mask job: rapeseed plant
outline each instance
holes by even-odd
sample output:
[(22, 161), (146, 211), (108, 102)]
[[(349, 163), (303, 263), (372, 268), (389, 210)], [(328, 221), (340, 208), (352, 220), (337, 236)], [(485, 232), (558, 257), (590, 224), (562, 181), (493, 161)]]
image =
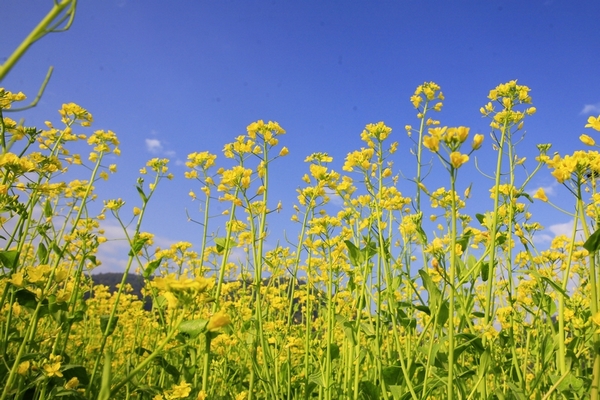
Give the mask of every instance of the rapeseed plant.
[[(141, 170), (135, 186), (140, 201), (130, 205), (121, 197), (98, 199), (102, 183), (117, 171), (117, 164), (104, 165), (106, 155), (119, 155), (119, 141), (114, 131), (91, 131), (92, 113), (73, 103), (59, 109), (60, 128), (47, 121), (44, 129), (28, 128), (3, 115), (26, 96), (0, 88), (0, 218), (3, 240), (0, 258), (0, 377), (3, 387), (0, 399), (68, 397), (75, 399), (352, 399), (597, 398), (600, 381), (600, 278), (597, 265), (600, 199), (596, 184), (600, 159), (595, 149), (548, 157), (549, 145), (540, 145), (532, 173), (517, 173), (528, 162), (516, 152), (526, 119), (535, 114), (529, 88), (512, 80), (491, 90), (480, 113), (490, 119), (491, 145), (497, 154), (488, 212), (472, 214), (471, 192), (489, 188), (462, 185), (463, 170), (474, 167), (476, 152), (487, 144), (483, 136), (465, 126), (447, 127), (430, 115), (442, 111), (444, 97), (438, 84), (431, 82), (418, 86), (410, 100), (417, 112), (418, 128), (404, 127), (415, 147), (416, 175), (406, 180), (395, 156), (400, 146), (391, 127), (381, 122), (367, 124), (359, 135), (365, 146), (348, 154), (337, 171), (333, 158), (324, 152), (310, 154), (292, 218), (299, 234), (288, 245), (266, 246), (269, 216), (285, 206), (273, 200), (269, 172), (274, 162), (290, 153), (278, 143), (285, 130), (275, 122), (256, 121), (222, 150), (229, 166), (220, 166), (215, 154), (200, 151), (188, 154), (185, 177), (198, 186), (187, 193), (198, 205), (200, 232), (197, 243), (179, 242), (162, 249), (154, 245), (154, 235), (141, 229), (152, 195), (172, 176), (167, 159), (152, 158)], [(546, 249), (534, 237), (543, 229), (530, 212), (531, 202), (553, 205), (543, 189), (530, 190), (531, 179), (546, 164), (554, 178), (574, 197), (572, 233), (555, 237)], [(117, 220), (130, 247), (124, 277), (114, 293), (92, 282), (88, 275), (102, 262), (96, 254), (107, 240), (102, 226), (108, 214)], [(427, 187), (427, 154), (439, 161), (430, 168), (444, 168), (449, 179), (444, 187)], [(150, 311), (125, 282), (130, 270), (145, 278), (143, 296), (152, 300)], [(87, 156), (71, 153), (71, 145), (85, 141), (91, 147)], [(589, 117), (586, 127), (600, 132), (599, 117)], [(596, 147), (594, 137), (583, 133), (579, 140), (588, 147)], [(228, 206), (221, 216), (213, 213), (214, 201)], [(79, 168), (88, 170), (88, 178), (69, 179)]]

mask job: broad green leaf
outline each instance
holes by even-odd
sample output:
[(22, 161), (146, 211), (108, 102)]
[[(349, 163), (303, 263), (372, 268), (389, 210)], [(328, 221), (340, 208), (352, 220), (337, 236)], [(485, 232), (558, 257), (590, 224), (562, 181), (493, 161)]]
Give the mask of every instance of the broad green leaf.
[(357, 246), (349, 240), (345, 240), (346, 247), (348, 248), (348, 252), (350, 263), (355, 267), (360, 265), (361, 263), (360, 256), (360, 252)]
[(366, 400), (378, 400), (380, 397), (380, 391), (379, 386), (375, 385), (373, 382), (364, 380), (359, 383), (359, 389), (362, 395), (362, 398)]
[(382, 374), (384, 381), (387, 385), (396, 385), (400, 384), (403, 380), (403, 375), (402, 370), (400, 366), (390, 366), (382, 368)]
[(217, 251), (220, 255), (224, 250), (228, 250), (230, 249), (236, 245), (236, 242), (232, 240), (227, 240), (227, 238), (215, 238), (214, 241), (216, 245)]
[(34, 310), (36, 307), (38, 302), (35, 294), (27, 289), (20, 289), (15, 292), (15, 297), (19, 305)]
[(45, 245), (43, 245), (45, 244), (40, 242), (38, 246), (37, 253), (38, 260), (41, 264), (45, 264), (47, 261), (48, 251)]
[(469, 241), (473, 234), (469, 231), (468, 233), (464, 234), (457, 240), (457, 245), (458, 243), (461, 247), (462, 252), (464, 252), (466, 249)]
[(339, 358), (340, 350), (338, 345), (334, 343), (331, 343), (329, 346), (329, 354), (331, 358), (331, 360), (335, 360), (335, 359)]
[[(106, 336), (108, 336), (112, 335), (117, 325), (119, 317), (115, 316), (113, 317), (109, 328), (108, 326), (109, 322), (110, 316), (108, 315), (104, 315), (100, 317), (100, 320), (101, 330), (104, 335), (106, 332)], [(108, 330), (107, 332), (107, 326)]]
[(53, 213), (52, 206), (50, 202), (50, 200), (46, 200), (44, 204), (44, 215), (46, 218), (50, 218), (51, 217)]
[(598, 229), (587, 239), (583, 246), (590, 253), (594, 253), (600, 249), (600, 229)]
[(81, 384), (86, 385), (89, 383), (89, 377), (87, 371), (84, 366), (78, 365), (65, 365), (62, 370), (63, 375), (66, 381), (68, 381), (74, 377), (78, 379)]
[(19, 252), (16, 250), (10, 250), (6, 251), (0, 251), (0, 262), (4, 267), (8, 269), (13, 270), (17, 267), (19, 258)]
[(313, 373), (308, 376), (309, 382), (313, 383), (323, 388), (325, 387), (323, 379), (323, 376), (321, 371), (318, 371)]
[(160, 265), (162, 261), (163, 257), (160, 257), (159, 259), (149, 262), (143, 272), (143, 277), (146, 279), (150, 278), (154, 273), (156, 270)]
[[(148, 199), (144, 192), (140, 182), (140, 185), (136, 186), (136, 188), (144, 204), (146, 204), (148, 201)], [(143, 184), (143, 179), (142, 182)]]
[(485, 217), (485, 215), (483, 214), (478, 213), (474, 215), (476, 216), (476, 218), (479, 222), (480, 224), (484, 225)]
[(99, 394), (97, 398), (99, 400), (110, 400), (110, 392), (112, 380), (111, 371), (111, 355), (109, 351), (105, 351), (104, 364), (102, 376), (101, 381), (101, 386)]
[(185, 334), (189, 336), (190, 338), (194, 338), (198, 337), (201, 333), (205, 332), (207, 324), (208, 324), (208, 320), (204, 319), (196, 319), (184, 321), (180, 324), (179, 329), (180, 332)]
[(128, 255), (131, 257), (133, 257), (140, 252), (140, 251), (148, 240), (148, 238), (146, 237), (138, 237), (140, 236), (136, 237), (130, 251)]
[(489, 262), (483, 262), (481, 265), (481, 275), (482, 281), (486, 282), (489, 278)]
[(418, 271), (422, 279), (423, 285), (427, 291), (429, 295), (429, 306), (433, 311), (435, 313), (440, 303), (441, 297), (441, 293), (439, 289), (430, 276), (426, 270), (422, 269)]
[(533, 203), (533, 200), (531, 196), (527, 193), (523, 191), (520, 191), (516, 196), (516, 198), (523, 197), (527, 198), (530, 202), (531, 203)]
[(174, 381), (179, 381), (180, 374), (176, 367), (175, 367), (168, 362), (165, 358), (161, 356), (158, 356), (154, 358), (153, 362), (158, 365), (162, 367), (166, 373), (167, 372), (170, 375), (176, 380)]

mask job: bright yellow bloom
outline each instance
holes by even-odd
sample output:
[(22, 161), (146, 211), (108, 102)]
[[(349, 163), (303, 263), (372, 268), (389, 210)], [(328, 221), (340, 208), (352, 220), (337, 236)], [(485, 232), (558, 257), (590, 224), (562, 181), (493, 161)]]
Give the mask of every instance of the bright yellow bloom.
[(462, 154), (458, 152), (452, 152), (450, 155), (450, 161), (451, 165), (455, 168), (459, 168), (461, 166), (469, 160), (469, 156), (465, 154)]
[(588, 119), (588, 124), (585, 125), (586, 128), (590, 128), (600, 131), (600, 115), (597, 117), (590, 116)]
[(76, 389), (79, 385), (79, 381), (77, 377), (72, 377), (65, 385), (65, 389), (72, 390), (72, 389)]
[(547, 203), (548, 199), (543, 188), (539, 188), (535, 194), (534, 193), (533, 198), (538, 199)]
[(287, 155), (288, 153), (289, 155), (289, 151), (287, 147), (283, 147), (280, 151), (279, 156), (281, 156), (282, 157)]
[(473, 139), (472, 148), (474, 150), (476, 150), (480, 148), (484, 139), (484, 135), (480, 134), (476, 134)]
[(57, 376), (58, 377), (62, 377), (63, 375), (61, 371), (60, 370), (61, 366), (61, 362), (54, 362), (56, 363), (49, 364), (45, 364), (43, 367), (44, 373), (49, 377)]
[(423, 139), (423, 144), (426, 148), (435, 153), (439, 152), (439, 137), (435, 136), (425, 136)]
[(594, 146), (595, 144), (595, 143), (594, 139), (589, 136), (585, 134), (582, 134), (579, 138), (581, 142), (582, 142), (586, 145), (590, 146)]
[(20, 363), (18, 367), (17, 372), (18, 374), (23, 376), (27, 374), (30, 368), (30, 361), (25, 361), (21, 363)]
[(206, 329), (211, 332), (216, 330), (224, 326), (228, 325), (231, 321), (229, 317), (223, 312), (219, 311), (211, 317), (207, 325)]

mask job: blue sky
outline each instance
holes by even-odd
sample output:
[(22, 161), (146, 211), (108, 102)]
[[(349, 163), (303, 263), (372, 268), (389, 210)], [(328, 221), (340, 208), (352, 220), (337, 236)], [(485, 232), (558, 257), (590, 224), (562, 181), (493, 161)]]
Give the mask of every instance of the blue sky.
[[(20, 115), (32, 126), (49, 119), (58, 122), (57, 111), (64, 102), (76, 102), (94, 114), (95, 128), (115, 130), (121, 141), (119, 172), (97, 190), (102, 198), (123, 197), (131, 207), (138, 204), (134, 185), (140, 168), (151, 157), (168, 157), (175, 180), (162, 182), (143, 229), (155, 233), (161, 245), (181, 240), (194, 241), (200, 234), (200, 227), (186, 221), (186, 207), (193, 215), (197, 207), (186, 194), (196, 186), (183, 178), (185, 157), (192, 151), (209, 151), (219, 154), (224, 145), (245, 132), (246, 125), (259, 119), (278, 121), (287, 132), (280, 140), (291, 152), (274, 166), (272, 200), (282, 200), (284, 212), (273, 217), (271, 246), (283, 228), (295, 233), (297, 228), (288, 223), (302, 175), (307, 171), (303, 158), (316, 151), (329, 152), (334, 158), (333, 168), (340, 170), (346, 153), (361, 148), (360, 133), (366, 124), (384, 120), (401, 146), (394, 165), (411, 178), (414, 163), (404, 125), (417, 123), (409, 98), (416, 86), (430, 80), (440, 84), (446, 98), (439, 118), (445, 126), (465, 125), (487, 137), (478, 164), (488, 172), (492, 171), (488, 121), (480, 117), (479, 108), (487, 102), (487, 93), (498, 84), (514, 79), (532, 89), (531, 95), (538, 112), (525, 123), (527, 134), (519, 149), (532, 169), (536, 143), (553, 143), (553, 150), (565, 154), (584, 147), (577, 139), (582, 132), (599, 139), (584, 126), (589, 115), (600, 115), (600, 31), (598, 27), (599, 1), (203, 1), (80, 1), (74, 24), (68, 32), (50, 35), (35, 44), (1, 84), (10, 91), (22, 91), (33, 99), (49, 65), (56, 69), (39, 106)], [(28, 0), (4, 0), (0, 6), (3, 17), (3, 34), (0, 43), (0, 63), (51, 8), (52, 1)], [(545, 171), (534, 178), (531, 188), (546, 187), (551, 201), (558, 201), (568, 193)], [(540, 216), (549, 238), (569, 224), (569, 216), (548, 217), (551, 207), (543, 205)], [(460, 184), (469, 185), (485, 199), (490, 185), (477, 173), (472, 162)], [(107, 254), (103, 270), (118, 269), (127, 250), (114, 245), (114, 254)], [(404, 180), (399, 190), (411, 192)], [(433, 171), (444, 172), (438, 164)]]

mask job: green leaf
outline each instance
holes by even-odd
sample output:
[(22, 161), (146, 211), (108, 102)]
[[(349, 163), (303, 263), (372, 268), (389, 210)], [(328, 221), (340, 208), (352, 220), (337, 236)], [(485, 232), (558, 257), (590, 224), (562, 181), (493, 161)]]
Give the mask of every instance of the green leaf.
[(101, 381), (101, 388), (99, 394), (97, 398), (99, 400), (109, 400), (110, 398), (111, 380), (112, 382), (111, 369), (111, 354), (107, 351), (105, 354), (104, 364), (102, 376)]
[(318, 372), (313, 373), (308, 376), (309, 382), (313, 383), (323, 388), (325, 387), (323, 379), (323, 376), (321, 371), (316, 371)]
[(51, 206), (50, 200), (46, 200), (44, 204), (44, 215), (46, 218), (50, 218), (51, 217), (53, 213), (52, 208), (52, 204)]
[(160, 258), (149, 263), (146, 267), (143, 272), (143, 276), (145, 279), (149, 279), (160, 265), (162, 261), (163, 257), (160, 257)]
[(18, 263), (19, 255), (19, 251), (15, 250), (9, 250), (7, 251), (0, 251), (0, 262), (4, 267), (8, 269), (13, 270), (17, 267)]
[(65, 365), (62, 370), (63, 375), (66, 381), (68, 381), (74, 377), (78, 379), (81, 384), (86, 385), (89, 383), (89, 377), (87, 371), (84, 366), (78, 365)]
[(373, 383), (369, 381), (364, 380), (359, 383), (359, 390), (362, 394), (362, 398), (366, 400), (378, 400), (380, 397), (380, 391), (378, 386)]
[(551, 279), (545, 276), (541, 276), (541, 278), (543, 281), (548, 283), (554, 289), (558, 292), (562, 294), (564, 297), (568, 299), (569, 297), (569, 295), (555, 282)]
[(224, 250), (228, 250), (237, 245), (237, 243), (231, 239), (227, 240), (227, 238), (215, 238), (214, 241), (216, 245), (217, 249), (217, 251), (220, 255)]
[(39, 261), (41, 264), (45, 264), (47, 261), (48, 251), (45, 245), (43, 245), (45, 244), (40, 242), (38, 246), (37, 252), (37, 256)]
[(101, 319), (100, 320), (101, 330), (104, 335), (105, 331), (106, 333), (107, 338), (108, 336), (112, 335), (115, 329), (119, 318), (118, 316), (114, 316), (112, 319), (110, 326), (107, 332), (107, 328), (109, 323), (110, 316), (108, 315), (104, 315), (99, 318)]
[(340, 352), (339, 346), (337, 344), (333, 343), (332, 342), (329, 346), (329, 354), (331, 358), (331, 360), (335, 360), (335, 359), (339, 358)]
[(350, 341), (351, 345), (354, 346), (356, 345), (356, 329), (355, 325), (353, 321), (345, 321), (347, 322), (343, 322), (343, 327), (346, 338)]
[(148, 199), (144, 192), (142, 186), (141, 186), (143, 183), (143, 179), (142, 181), (136, 188), (144, 204), (146, 204), (148, 201)]
[(489, 278), (489, 262), (483, 262), (481, 265), (481, 275), (482, 281), (487, 282), (487, 281)]
[(473, 235), (469, 230), (469, 232), (461, 236), (461, 238), (457, 240), (457, 245), (458, 243), (461, 247), (461, 251), (463, 252), (466, 250), (469, 240)]
[(590, 253), (594, 253), (600, 249), (600, 229), (598, 229), (587, 239), (583, 246)]
[(207, 324), (208, 324), (208, 320), (204, 319), (197, 319), (191, 320), (184, 321), (180, 324), (179, 329), (180, 332), (186, 334), (189, 338), (194, 338), (198, 337), (201, 333), (205, 332)]
[(423, 285), (427, 291), (429, 295), (429, 306), (433, 311), (435, 313), (440, 303), (441, 297), (441, 293), (439, 289), (430, 276), (426, 270), (422, 269), (418, 271), (423, 281)]
[(175, 367), (168, 362), (165, 358), (161, 356), (157, 356), (153, 361), (154, 361), (154, 363), (160, 366), (170, 375), (176, 380), (174, 381), (179, 381), (180, 374), (176, 367)]
[(360, 265), (360, 251), (356, 245), (349, 240), (345, 240), (346, 247), (348, 248), (348, 252), (350, 263), (355, 267)]
[(141, 237), (137, 236), (133, 244), (129, 253), (129, 257), (133, 257), (140, 252), (140, 251), (148, 240), (148, 237)]
[(396, 385), (400, 384), (403, 380), (403, 375), (402, 370), (400, 366), (390, 366), (382, 368), (382, 374), (384, 382), (388, 385)]
[(27, 289), (20, 289), (15, 292), (15, 298), (20, 306), (22, 306), (34, 310), (36, 307), (38, 302), (35, 294)]
[(478, 213), (474, 215), (476, 216), (476, 218), (479, 222), (480, 224), (484, 225), (485, 217), (485, 215), (483, 214)]
[(143, 356), (146, 354), (151, 354), (151, 351), (143, 347), (139, 346), (133, 352), (139, 356)]
[(527, 193), (523, 191), (520, 191), (516, 196), (516, 198), (523, 197), (527, 198), (530, 202), (531, 203), (533, 203), (533, 200), (531, 196)]

